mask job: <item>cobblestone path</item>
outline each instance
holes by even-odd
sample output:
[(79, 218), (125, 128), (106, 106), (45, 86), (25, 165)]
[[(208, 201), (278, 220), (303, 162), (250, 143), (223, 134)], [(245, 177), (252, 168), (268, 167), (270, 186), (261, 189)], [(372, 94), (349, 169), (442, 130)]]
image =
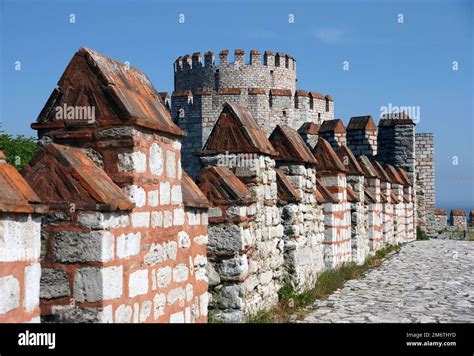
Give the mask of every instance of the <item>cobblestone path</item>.
[(338, 290), (325, 300), (316, 303), (302, 321), (310, 323), (373, 322), (412, 322), (416, 323), (435, 322), (474, 322), (474, 241), (438, 240), (428, 241), (416, 241), (403, 246), (398, 254), (383, 262), (381, 266), (368, 272), (364, 278), (347, 282), (342, 289)]

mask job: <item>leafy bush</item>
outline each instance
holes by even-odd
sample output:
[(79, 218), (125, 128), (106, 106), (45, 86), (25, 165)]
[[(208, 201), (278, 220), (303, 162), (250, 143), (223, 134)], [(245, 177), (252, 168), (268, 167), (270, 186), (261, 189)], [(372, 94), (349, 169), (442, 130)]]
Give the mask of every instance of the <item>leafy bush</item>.
[(23, 135), (17, 135), (15, 138), (11, 135), (4, 132), (0, 126), (0, 150), (2, 150), (7, 157), (7, 162), (11, 164), (20, 170), (36, 155), (37, 151), (37, 140), (33, 137), (27, 137)]
[(417, 226), (416, 233), (416, 239), (419, 240), (429, 240), (429, 238), (424, 230)]

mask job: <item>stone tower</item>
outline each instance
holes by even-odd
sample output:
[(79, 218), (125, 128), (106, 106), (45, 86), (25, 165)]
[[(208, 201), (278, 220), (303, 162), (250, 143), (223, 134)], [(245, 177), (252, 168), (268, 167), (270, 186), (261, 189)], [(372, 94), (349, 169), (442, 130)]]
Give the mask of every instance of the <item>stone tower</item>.
[(219, 52), (219, 62), (216, 64), (213, 52), (205, 52), (203, 61), (201, 52), (179, 57), (174, 64), (174, 90), (171, 102), (171, 111), (173, 119), (189, 135), (183, 140), (182, 163), (191, 176), (196, 176), (200, 163), (193, 153), (201, 150), (221, 112), (225, 102), (247, 107), (258, 124), (263, 128), (268, 136), (278, 123), (298, 130), (305, 122), (320, 123), (334, 118), (334, 104), (332, 96), (296, 89), (296, 60), (290, 55), (265, 51), (263, 57), (259, 51), (252, 50), (247, 62), (244, 50), (235, 50), (232, 62), (227, 49)]

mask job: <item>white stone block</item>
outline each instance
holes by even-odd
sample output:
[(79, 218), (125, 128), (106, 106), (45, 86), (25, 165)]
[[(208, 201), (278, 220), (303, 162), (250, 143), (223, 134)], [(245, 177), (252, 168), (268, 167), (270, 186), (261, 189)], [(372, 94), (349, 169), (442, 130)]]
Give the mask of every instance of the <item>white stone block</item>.
[(132, 307), (128, 305), (122, 304), (116, 309), (115, 314), (115, 323), (130, 323), (132, 318)]
[(160, 211), (153, 211), (151, 214), (151, 221), (152, 227), (163, 227), (163, 213)]
[(146, 195), (147, 195), (144, 189), (140, 187), (135, 185), (131, 185), (123, 189), (124, 192), (129, 199), (134, 203), (135, 203), (136, 207), (142, 207), (146, 205)]
[(159, 202), (159, 190), (148, 191), (148, 204), (150, 207), (154, 207), (158, 206)]
[(176, 284), (177, 283), (183, 282), (187, 280), (189, 276), (189, 272), (187, 266), (184, 264), (178, 264), (173, 270), (173, 280)]
[(117, 239), (117, 257), (120, 258), (129, 258), (127, 257), (138, 255), (140, 251), (140, 247), (141, 233), (129, 233), (120, 235)]
[(165, 315), (166, 295), (164, 294), (156, 294), (153, 300), (154, 308), (154, 318), (155, 320), (161, 316)]
[(165, 211), (164, 214), (164, 218), (163, 227), (166, 228), (173, 226), (173, 212), (171, 211)]
[(184, 323), (185, 321), (184, 317), (184, 313), (182, 312), (178, 312), (170, 315), (170, 323)]
[(168, 178), (176, 178), (176, 153), (173, 151), (167, 150), (166, 153), (166, 174)]
[(185, 213), (183, 208), (176, 208), (178, 209), (174, 209), (173, 213), (174, 217), (173, 225), (178, 226), (183, 225), (184, 223), (185, 217)]
[(122, 266), (100, 267), (84, 267), (76, 270), (74, 278), (74, 298), (80, 302), (92, 302), (119, 298), (122, 294), (123, 286), (123, 270)]
[(160, 176), (163, 174), (163, 168), (164, 164), (163, 153), (161, 148), (157, 143), (153, 143), (150, 148), (150, 162), (149, 162), (151, 174), (155, 175)]
[(178, 234), (178, 247), (181, 248), (189, 248), (191, 245), (191, 241), (188, 234), (184, 231), (180, 231)]
[(24, 307), (27, 312), (31, 312), (32, 311), (39, 306), (40, 290), (41, 266), (39, 263), (36, 263), (25, 267), (24, 275), (24, 289), (25, 293), (24, 298)]
[(118, 154), (118, 172), (127, 172), (142, 173), (146, 172), (147, 162), (147, 158), (145, 153), (141, 152), (133, 152), (129, 153), (122, 153)]
[(130, 274), (129, 281), (129, 297), (132, 298), (138, 295), (148, 294), (148, 269), (143, 269), (141, 270), (135, 271)]
[(141, 227), (149, 227), (150, 225), (150, 212), (135, 212), (131, 214), (132, 227), (138, 228)]
[(169, 182), (161, 182), (160, 185), (160, 194), (159, 192), (160, 198), (160, 205), (169, 205), (171, 197), (170, 184)]
[(181, 204), (182, 202), (182, 190), (180, 185), (176, 185), (172, 187), (171, 192), (171, 204)]
[(18, 281), (14, 276), (8, 275), (9, 276), (0, 277), (0, 314), (4, 314), (14, 309), (19, 307), (20, 303), (20, 286)]
[(161, 268), (156, 271), (156, 276), (157, 286), (160, 288), (165, 288), (169, 286), (171, 282), (172, 278), (172, 273), (173, 269), (171, 267), (167, 266), (162, 268)]

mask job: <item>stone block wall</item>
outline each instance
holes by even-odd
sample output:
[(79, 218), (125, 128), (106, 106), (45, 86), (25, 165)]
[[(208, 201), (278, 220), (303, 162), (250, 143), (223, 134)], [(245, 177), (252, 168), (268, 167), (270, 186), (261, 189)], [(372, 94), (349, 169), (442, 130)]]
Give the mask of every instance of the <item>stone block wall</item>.
[(387, 244), (392, 244), (396, 243), (395, 239), (394, 228), (394, 204), (391, 199), (391, 195), (392, 191), (390, 182), (381, 182), (381, 195), (383, 196), (382, 213), (382, 226), (383, 242)]
[(435, 232), (434, 210), (436, 202), (435, 199), (435, 178), (434, 155), (434, 136), (430, 133), (417, 133), (415, 137), (416, 167), (417, 177), (417, 181), (423, 181), (423, 186), (424, 212), (418, 212), (424, 215), (424, 218), (426, 227), (426, 231), (429, 236), (433, 236)]
[(15, 168), (7, 163), (5, 154), (0, 150), (0, 289), (0, 323), (7, 323), (40, 322), (40, 310), (39, 305), (41, 269), (40, 264), (41, 214), (47, 213), (47, 208), (42, 205), (39, 198)]
[(342, 263), (351, 261), (352, 257), (352, 252), (351, 247), (352, 243), (351, 232), (351, 209), (350, 204), (347, 199), (347, 183), (345, 174), (338, 174), (334, 175), (327, 175), (321, 176), (321, 183), (334, 195), (335, 203), (324, 203), (324, 212), (325, 238), (323, 243), (324, 247), (324, 260), (327, 268), (334, 268), (341, 265)]
[(8, 213), (0, 212), (0, 323), (40, 322), (40, 315), (39, 302), (41, 269), (39, 261), (40, 253), (41, 217), (27, 213)]
[[(182, 176), (179, 140), (146, 130), (132, 127), (123, 127), (119, 129), (106, 129), (97, 133), (98, 140), (92, 143), (105, 171), (117, 183), (134, 206), (131, 210), (106, 212), (80, 208), (69, 210), (59, 206), (48, 217), (42, 228), (44, 242), (43, 271), (41, 295), (42, 314), (46, 321), (71, 322), (109, 322), (120, 323), (143, 322), (205, 322), (207, 318), (207, 278), (205, 274), (206, 258), (206, 211), (185, 210), (182, 193)], [(68, 204), (77, 204), (72, 200)]]
[[(213, 303), (218, 310), (216, 315), (220, 320), (243, 322), (248, 316), (269, 308), (278, 302), (278, 290), (283, 286), (284, 272), (284, 244), (283, 235), (284, 231), (277, 203), (277, 192), (275, 162), (270, 156), (255, 155), (250, 159), (248, 154), (235, 154), (225, 159), (220, 155), (200, 158), (205, 166), (214, 166), (226, 161), (226, 167), (243, 183), (255, 202), (247, 206), (230, 206), (223, 204), (211, 209), (209, 221), (209, 252), (217, 257), (210, 259), (213, 269), (219, 274), (221, 281), (227, 281), (232, 278), (231, 282), (213, 289)], [(199, 179), (201, 190), (208, 192), (203, 185), (205, 181), (200, 174)], [(229, 246), (232, 241), (238, 242)], [(253, 164), (248, 163), (253, 158)], [(228, 273), (237, 275), (231, 277)], [(239, 217), (236, 221), (233, 216)]]
[(324, 234), (324, 217), (322, 205), (317, 203), (314, 191), (316, 184), (316, 171), (314, 167), (296, 163), (283, 162), (277, 166), (283, 172), (301, 197), (301, 201), (290, 203), (281, 203), (280, 210), (284, 230), (285, 252), (285, 268), (287, 280), (295, 290), (301, 292), (312, 288), (315, 284), (319, 273), (324, 270), (323, 246)]
[(450, 215), (450, 221), (452, 226), (465, 229), (467, 227), (467, 223), (466, 212), (463, 210), (456, 210), (452, 209)]

